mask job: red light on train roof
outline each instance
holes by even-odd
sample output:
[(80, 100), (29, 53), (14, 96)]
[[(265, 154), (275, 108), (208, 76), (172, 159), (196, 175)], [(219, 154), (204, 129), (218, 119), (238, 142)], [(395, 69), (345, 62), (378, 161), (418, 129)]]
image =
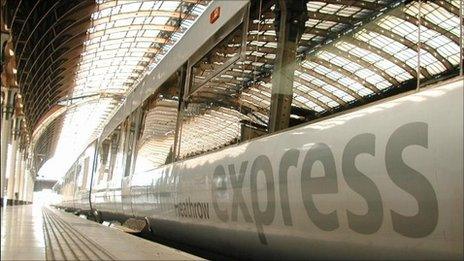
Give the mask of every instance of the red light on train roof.
[(210, 16), (210, 23), (212, 24), (216, 22), (220, 16), (220, 9), (221, 11), (220, 7), (215, 8), (211, 13)]

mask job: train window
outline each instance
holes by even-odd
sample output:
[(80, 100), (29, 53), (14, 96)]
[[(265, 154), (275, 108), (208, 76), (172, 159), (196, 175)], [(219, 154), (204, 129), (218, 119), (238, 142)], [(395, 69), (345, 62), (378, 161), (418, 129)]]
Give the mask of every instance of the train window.
[(219, 74), (226, 68), (239, 59), (242, 51), (243, 41), (243, 28), (239, 26), (198, 61), (192, 67), (192, 83), (190, 88), (190, 92), (194, 92), (206, 85), (209, 85), (213, 82), (212, 79)]
[(165, 164), (171, 163), (173, 160), (174, 141), (178, 108), (178, 100), (176, 96), (160, 95), (156, 95), (149, 99), (143, 109), (143, 124), (140, 133), (141, 135), (138, 144), (136, 171), (143, 171), (156, 168)]
[(223, 147), (266, 134), (267, 122), (267, 115), (251, 109), (242, 105), (238, 100), (233, 98), (225, 99), (219, 101), (211, 98), (198, 95), (191, 98), (184, 109), (180, 142), (179, 158), (182, 159), (223, 148)]
[(193, 64), (188, 71), (189, 78), (185, 101), (182, 107), (182, 121), (179, 142), (178, 158), (183, 159), (225, 147), (230, 145), (257, 137), (267, 133), (268, 110), (261, 108), (270, 106), (267, 97), (260, 97), (260, 104), (250, 103), (252, 97), (260, 95), (255, 92), (249, 93), (241, 91), (250, 87), (243, 85), (254, 65), (245, 60), (248, 51), (244, 51), (247, 43), (246, 33), (247, 21), (243, 18), (243, 22), (199, 59), (193, 58), (189, 63)]
[(213, 78), (223, 74), (221, 73), (232, 65), (232, 64), (245, 57), (246, 53), (246, 34), (248, 26), (248, 21), (249, 13), (247, 7), (238, 12), (235, 17), (231, 19), (212, 37), (203, 44), (189, 60), (189, 64), (191, 65), (191, 83), (187, 90), (190, 94), (210, 85), (214, 82)]

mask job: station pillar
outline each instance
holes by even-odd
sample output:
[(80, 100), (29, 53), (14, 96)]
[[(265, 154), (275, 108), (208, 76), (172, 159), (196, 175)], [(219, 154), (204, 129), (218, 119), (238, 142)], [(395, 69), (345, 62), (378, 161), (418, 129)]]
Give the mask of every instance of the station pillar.
[(13, 127), (11, 145), (11, 150), (8, 157), (10, 165), (8, 182), (7, 195), (7, 205), (12, 205), (14, 204), (15, 196), (14, 191), (15, 193), (15, 179), (16, 181), (15, 175), (17, 172), (17, 163), (16, 165), (18, 151), (19, 139), (19, 129), (21, 122), (21, 118), (16, 118), (15, 116)]
[(20, 203), (19, 195), (20, 191), (20, 186), (22, 173), (23, 163), (23, 151), (19, 148), (17, 153), (16, 168), (15, 174), (14, 193), (13, 205), (19, 205)]
[(2, 103), (1, 110), (2, 108), (1, 130), (1, 134), (0, 155), (1, 153), (0, 166), (1, 177), (0, 184), (0, 190), (1, 204), (3, 207), (3, 200), (5, 196), (6, 182), (6, 176), (8, 157), (8, 146), (11, 141), (12, 128), (13, 122), (13, 116), (15, 105), (15, 99), (17, 88), (10, 88), (2, 87)]
[(22, 196), (22, 201), (25, 203), (23, 204), (28, 204), (28, 190), (30, 182), (30, 174), (28, 170), (27, 163), (26, 165), (26, 170), (24, 178), (24, 184)]
[(22, 154), (21, 161), (22, 161), (20, 175), (19, 174), (20, 180), (19, 178), (18, 195), (18, 203), (22, 205), (23, 203), (24, 205), (24, 187), (25, 183), (26, 167), (26, 162), (25, 157), (26, 153), (25, 150)]
[(28, 190), (31, 182), (30, 179), (32, 174), (30, 166), (30, 160), (28, 157), (25, 162), (25, 168), (24, 179), (24, 183), (22, 195), (22, 199), (25, 203), (23, 204), (28, 204), (28, 195), (29, 191)]
[(28, 175), (29, 181), (29, 183), (27, 191), (27, 200), (28, 204), (32, 204), (33, 200), (33, 196), (34, 188), (35, 178), (34, 180), (33, 175)]

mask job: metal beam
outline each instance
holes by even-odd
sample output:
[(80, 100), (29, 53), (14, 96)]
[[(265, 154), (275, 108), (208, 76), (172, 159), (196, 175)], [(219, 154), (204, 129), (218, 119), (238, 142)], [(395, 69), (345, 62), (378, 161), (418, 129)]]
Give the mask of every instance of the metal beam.
[[(447, 11), (455, 15), (455, 16), (459, 16), (459, 8), (455, 6), (448, 1), (442, 0), (435, 0), (430, 3), (433, 3), (443, 8)], [(462, 0), (461, 1), (462, 3)]]
[(324, 50), (338, 56), (342, 57), (354, 63), (356, 63), (360, 65), (360, 66), (373, 71), (377, 74), (381, 76), (393, 85), (398, 87), (399, 83), (398, 80), (394, 78), (385, 72), (381, 69), (372, 64), (369, 63), (362, 59), (347, 52), (341, 50), (335, 47), (331, 47), (333, 48), (328, 48)]
[(347, 77), (352, 79), (375, 93), (377, 93), (380, 91), (377, 87), (370, 83), (353, 73), (340, 66), (337, 65), (329, 62), (316, 56), (310, 56), (305, 58), (308, 59), (306, 60), (316, 63), (325, 67), (329, 69), (337, 72)]
[(289, 127), (290, 114), (293, 95), (293, 88), (294, 74), (297, 61), (296, 58), (296, 52), (298, 47), (298, 43), (302, 33), (305, 29), (305, 23), (308, 18), (308, 14), (306, 6), (307, 0), (279, 0), (276, 4), (275, 12), (276, 12), (275, 18), (276, 32), (278, 39), (277, 55), (272, 80), (271, 107), (268, 128), (270, 133), (281, 130)]
[[(322, 108), (326, 110), (330, 110), (332, 108), (318, 99), (307, 93), (302, 91), (297, 88), (294, 88), (294, 93), (299, 96), (304, 97), (304, 98), (309, 100), (316, 104)], [(308, 107), (306, 104), (305, 106), (301, 106), (304, 108), (304, 107)]]
[[(366, 29), (377, 33), (387, 37), (404, 45), (416, 51), (417, 53), (418, 49), (417, 43), (415, 43), (406, 38), (395, 33), (390, 30), (383, 29), (383, 28), (375, 24), (372, 24), (368, 26), (367, 25)], [(427, 44), (423, 42), (421, 44), (421, 48), (422, 48), (428, 52), (444, 65), (447, 70), (452, 70), (454, 66), (445, 58), (434, 48)]]
[[(308, 18), (311, 19), (319, 20), (324, 21), (329, 21), (339, 23), (350, 24), (354, 24), (360, 21), (360, 19), (349, 17), (342, 16), (334, 14), (329, 14), (318, 12), (311, 11), (307, 11)], [(263, 18), (268, 19), (270, 19), (275, 18), (275, 14), (272, 12), (267, 12), (263, 13)], [(304, 9), (300, 9), (300, 11), (302, 10)]]
[[(357, 7), (363, 9), (368, 9), (378, 11), (385, 7), (385, 5), (379, 3), (366, 1), (360, 0), (323, 0), (324, 3), (329, 4), (339, 5), (348, 6), (352, 6)], [(321, 2), (321, 0), (309, 0), (309, 2)]]
[(362, 96), (361, 96), (351, 89), (350, 89), (336, 81), (330, 78), (325, 75), (319, 73), (314, 70), (308, 69), (302, 66), (301, 66), (296, 69), (298, 70), (318, 79), (319, 79), (332, 86), (344, 92), (357, 99), (363, 99)]
[(321, 87), (314, 84), (306, 80), (299, 77), (295, 77), (295, 82), (299, 83), (317, 92), (318, 92), (334, 101), (343, 106), (346, 106), (347, 103), (343, 100), (331, 93)]
[(158, 10), (137, 10), (139, 11), (130, 12), (126, 12), (113, 15), (109, 15), (105, 17), (96, 19), (92, 21), (93, 26), (117, 20), (129, 18), (146, 17), (164, 17), (184, 19), (189, 19), (193, 20), (193, 16), (189, 16), (185, 13), (176, 11)]
[(417, 18), (399, 10), (396, 10), (390, 13), (396, 17), (411, 23), (415, 25), (416, 26), (420, 24), (420, 25), (437, 32), (452, 40), (452, 41), (458, 45), (459, 45), (459, 37), (454, 34), (451, 32), (429, 21), (424, 17), (421, 17), (420, 22)]
[[(366, 50), (375, 54), (392, 63), (401, 68), (407, 72), (412, 76), (417, 78), (417, 71), (413, 68), (403, 61), (401, 61), (393, 55), (375, 46), (369, 44), (369, 43), (359, 40), (355, 38), (348, 38), (343, 40), (357, 47)], [(422, 75), (426, 77), (430, 77), (430, 73), (424, 67), (420, 67), (421, 75)]]

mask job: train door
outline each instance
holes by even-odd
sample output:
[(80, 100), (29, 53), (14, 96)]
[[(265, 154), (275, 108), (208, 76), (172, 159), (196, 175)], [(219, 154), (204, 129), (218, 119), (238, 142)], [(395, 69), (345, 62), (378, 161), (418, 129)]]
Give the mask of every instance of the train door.
[(135, 153), (137, 144), (137, 137), (139, 132), (141, 117), (141, 110), (139, 109), (132, 113), (124, 123), (125, 133), (125, 137), (123, 155), (122, 161), (123, 169), (123, 175), (121, 181), (121, 201), (123, 213), (127, 216), (133, 216), (132, 202), (131, 197), (131, 175), (134, 169)]
[(82, 206), (81, 206), (80, 202), (81, 196), (81, 185), (83, 177), (82, 159), (79, 157), (75, 164), (76, 165), (75, 170), (75, 174), (74, 193), (74, 206), (73, 206), (76, 210), (80, 210)]
[(109, 201), (107, 194), (108, 190), (108, 182), (107, 182), (109, 174), (111, 137), (107, 139), (102, 141), (103, 142), (99, 145), (97, 157), (97, 164), (95, 172), (93, 179), (92, 188), (92, 206), (95, 210), (102, 211), (108, 210), (107, 202)]
[(121, 156), (122, 152), (121, 149), (121, 145), (123, 141), (123, 135), (121, 127), (118, 127), (114, 132), (111, 138), (109, 162), (109, 170), (107, 182), (107, 203), (110, 213), (118, 213), (122, 211), (120, 203), (121, 199), (120, 194), (120, 182), (121, 178), (120, 169)]
[(83, 161), (83, 177), (81, 185), (80, 201), (83, 210), (90, 210), (89, 201), (88, 202), (89, 192), (89, 186), (88, 188), (89, 180), (89, 173), (91, 170), (90, 161), (90, 157), (86, 156)]
[(73, 210), (77, 209), (76, 201), (77, 197), (76, 195), (78, 190), (77, 185), (77, 181), (78, 173), (80, 170), (79, 164), (75, 163), (72, 168), (73, 168), (72, 174), (71, 179), (72, 177), (71, 190), (71, 207)]

